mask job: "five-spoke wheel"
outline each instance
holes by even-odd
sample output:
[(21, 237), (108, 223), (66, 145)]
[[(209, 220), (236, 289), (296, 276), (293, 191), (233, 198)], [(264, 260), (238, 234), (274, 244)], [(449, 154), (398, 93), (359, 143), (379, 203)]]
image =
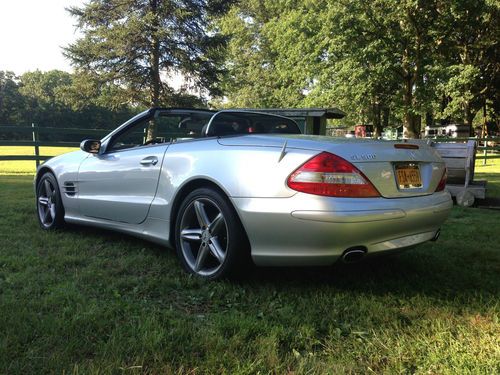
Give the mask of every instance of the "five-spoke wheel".
[(57, 182), (53, 174), (49, 173), (45, 173), (40, 179), (37, 185), (36, 194), (38, 217), (40, 225), (44, 229), (53, 229), (62, 226), (64, 214), (61, 199)]
[(194, 191), (188, 195), (181, 205), (176, 224), (176, 244), (178, 255), (185, 268), (190, 272), (206, 278), (213, 279), (229, 276), (245, 261), (248, 246), (246, 238), (240, 223), (233, 209), (219, 192), (211, 189), (203, 188)]

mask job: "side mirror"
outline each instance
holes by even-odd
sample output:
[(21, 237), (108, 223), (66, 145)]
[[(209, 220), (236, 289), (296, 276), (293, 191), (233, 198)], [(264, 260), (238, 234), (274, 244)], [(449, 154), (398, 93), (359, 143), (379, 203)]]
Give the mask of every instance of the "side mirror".
[(87, 139), (81, 142), (80, 146), (81, 150), (85, 151), (85, 152), (94, 154), (98, 154), (101, 146), (101, 142), (99, 140)]

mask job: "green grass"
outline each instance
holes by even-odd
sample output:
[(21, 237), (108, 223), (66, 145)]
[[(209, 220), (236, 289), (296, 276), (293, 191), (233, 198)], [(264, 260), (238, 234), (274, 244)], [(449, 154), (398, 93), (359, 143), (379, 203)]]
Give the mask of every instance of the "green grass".
[(128, 236), (80, 227), (70, 227), (62, 231), (47, 233), (37, 227), (31, 176), (0, 176), (0, 370), (2, 374), (72, 373), (77, 374), (243, 374), (406, 373), (431, 374), (496, 373), (500, 372), (500, 248), (498, 239), (499, 211), (455, 208), (445, 225), (440, 239), (399, 255), (355, 265), (314, 268), (258, 269), (240, 282), (203, 282), (184, 273), (172, 251)]
[(494, 159), (487, 159), (486, 165), (483, 165), (483, 160), (476, 160), (475, 171), (475, 180), (487, 180), (487, 197), (493, 197), (500, 198), (500, 158), (496, 158)]
[[(34, 174), (36, 170), (36, 165), (35, 161), (0, 161), (0, 175), (19, 174)], [(0, 156), (5, 155), (34, 155), (34, 148), (27, 146), (0, 146)], [(54, 156), (76, 150), (76, 148), (62, 147), (40, 147), (40, 155), (45, 156)]]

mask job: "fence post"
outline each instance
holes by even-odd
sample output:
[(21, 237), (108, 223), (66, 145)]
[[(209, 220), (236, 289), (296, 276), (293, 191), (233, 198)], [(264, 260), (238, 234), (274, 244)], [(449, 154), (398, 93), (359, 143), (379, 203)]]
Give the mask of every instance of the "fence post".
[(38, 168), (40, 161), (38, 157), (40, 156), (38, 141), (39, 139), (38, 129), (36, 125), (33, 122), (32, 125), (32, 137), (34, 144), (34, 148), (36, 159), (36, 167)]
[(486, 139), (484, 139), (484, 151), (483, 166), (487, 164), (487, 150), (488, 144)]

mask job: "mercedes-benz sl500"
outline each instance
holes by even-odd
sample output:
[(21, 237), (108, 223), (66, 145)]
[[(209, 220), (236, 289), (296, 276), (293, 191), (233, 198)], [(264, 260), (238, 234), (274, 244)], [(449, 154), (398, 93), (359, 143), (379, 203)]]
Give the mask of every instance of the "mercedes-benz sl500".
[(446, 165), (426, 142), (353, 139), (303, 135), (295, 122), (288, 118), (255, 112), (231, 110), (215, 111), (187, 109), (151, 109), (134, 117), (100, 140), (89, 139), (82, 142), (80, 150), (52, 158), (38, 168), (35, 183), (38, 218), (42, 229), (60, 228), (64, 223), (84, 224), (129, 233), (176, 249), (180, 262), (187, 271), (209, 279), (224, 277), (237, 273), (250, 261), (258, 265), (329, 265), (341, 259), (350, 262), (367, 256), (405, 249), (438, 237), (441, 225), (451, 211), (452, 201), (446, 189)]

